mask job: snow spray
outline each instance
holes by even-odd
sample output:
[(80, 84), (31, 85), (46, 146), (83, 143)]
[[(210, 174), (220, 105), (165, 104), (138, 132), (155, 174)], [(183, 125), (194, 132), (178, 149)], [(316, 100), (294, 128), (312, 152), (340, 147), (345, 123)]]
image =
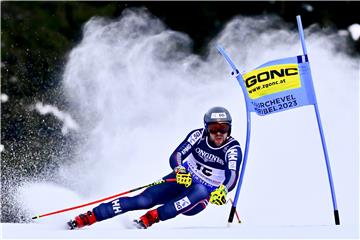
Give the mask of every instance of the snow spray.
[[(171, 171), (168, 161), (169, 156), (190, 130), (203, 126), (203, 115), (211, 106), (225, 106), (233, 116), (233, 126), (232, 135), (244, 146), (246, 128), (245, 107), (241, 91), (226, 64), (215, 48), (218, 43), (232, 56), (240, 71), (248, 71), (269, 60), (302, 54), (295, 23), (290, 25), (277, 17), (264, 15), (256, 17), (237, 16), (227, 23), (222, 31), (208, 44), (206, 56), (195, 55), (192, 50), (192, 40), (187, 34), (171, 30), (155, 16), (143, 9), (124, 10), (120, 17), (112, 20), (98, 17), (91, 18), (84, 26), (82, 39), (69, 54), (63, 75), (63, 86), (71, 106), (69, 110), (77, 120), (83, 138), (71, 164), (60, 167), (57, 177), (63, 186), (58, 186), (35, 183), (18, 190), (26, 207), (32, 214), (49, 211), (42, 208), (45, 202), (52, 202), (53, 210), (102, 197), (159, 179)], [(332, 224), (331, 204), (320, 140), (312, 109), (303, 107), (298, 109), (261, 118), (254, 115), (251, 146), (246, 174), (238, 203), (238, 209), (245, 224)], [(322, 116), (337, 192), (343, 223), (357, 224), (358, 202), (358, 163), (358, 81), (357, 64), (354, 58), (345, 54), (346, 46), (345, 37), (334, 32), (328, 33), (314, 25), (305, 30), (314, 83)], [(178, 219), (177, 224), (183, 225), (207, 222), (210, 214), (214, 224), (226, 224), (229, 208), (209, 206), (207, 210), (195, 217)], [(23, 194), (31, 189), (44, 188), (36, 196)], [(59, 194), (48, 194), (53, 191), (60, 193), (62, 203), (57, 205)]]

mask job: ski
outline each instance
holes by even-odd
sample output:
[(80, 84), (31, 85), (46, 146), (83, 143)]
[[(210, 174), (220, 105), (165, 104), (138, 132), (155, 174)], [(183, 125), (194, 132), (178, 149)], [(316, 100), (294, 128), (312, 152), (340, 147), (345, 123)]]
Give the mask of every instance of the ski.
[(147, 228), (141, 220), (140, 221), (136, 220), (133, 220), (133, 224), (135, 228), (136, 227), (138, 229), (146, 229)]
[(69, 230), (74, 230), (77, 226), (75, 221), (73, 220), (68, 221), (67, 223)]

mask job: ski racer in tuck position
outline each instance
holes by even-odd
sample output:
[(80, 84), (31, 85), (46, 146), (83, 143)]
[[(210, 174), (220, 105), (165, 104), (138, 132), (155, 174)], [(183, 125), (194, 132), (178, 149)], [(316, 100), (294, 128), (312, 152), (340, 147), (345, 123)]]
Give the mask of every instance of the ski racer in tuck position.
[(199, 213), (207, 207), (208, 202), (218, 205), (222, 205), (226, 203), (226, 199), (227, 193), (235, 188), (242, 159), (242, 154), (240, 146), (237, 140), (230, 136), (231, 132), (232, 120), (231, 116), (228, 110), (222, 107), (214, 107), (204, 114), (204, 128), (192, 130), (185, 139), (175, 150), (170, 157), (170, 165), (173, 171), (162, 179), (176, 179), (176, 182), (167, 182), (149, 187), (139, 194), (132, 197), (121, 197), (110, 202), (100, 204), (91, 211), (75, 217), (75, 219), (68, 222), (70, 229), (80, 228), (133, 210), (148, 209), (158, 205), (160, 206), (149, 211), (134, 222), (137, 228), (147, 228), (155, 223), (173, 218), (180, 214), (191, 216)]

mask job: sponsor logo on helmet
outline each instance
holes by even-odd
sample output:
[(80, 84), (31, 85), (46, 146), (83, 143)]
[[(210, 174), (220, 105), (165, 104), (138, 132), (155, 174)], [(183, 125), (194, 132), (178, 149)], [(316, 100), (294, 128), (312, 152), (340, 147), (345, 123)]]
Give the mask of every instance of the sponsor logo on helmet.
[(225, 119), (227, 118), (227, 114), (225, 112), (222, 112), (218, 113), (212, 113), (211, 115), (211, 119)]

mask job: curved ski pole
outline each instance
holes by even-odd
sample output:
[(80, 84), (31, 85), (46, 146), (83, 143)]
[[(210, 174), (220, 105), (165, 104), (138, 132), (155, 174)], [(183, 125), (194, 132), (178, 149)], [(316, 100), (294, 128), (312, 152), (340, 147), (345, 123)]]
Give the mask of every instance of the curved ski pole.
[(104, 198), (94, 201), (84, 204), (68, 208), (40, 215), (39, 215), (32, 217), (32, 219), (36, 219), (64, 212), (91, 205), (97, 203), (112, 199), (129, 193), (133, 192), (149, 187), (157, 185), (168, 182), (176, 182), (176, 179), (163, 179), (149, 184), (129, 190), (128, 191), (117, 194)]

